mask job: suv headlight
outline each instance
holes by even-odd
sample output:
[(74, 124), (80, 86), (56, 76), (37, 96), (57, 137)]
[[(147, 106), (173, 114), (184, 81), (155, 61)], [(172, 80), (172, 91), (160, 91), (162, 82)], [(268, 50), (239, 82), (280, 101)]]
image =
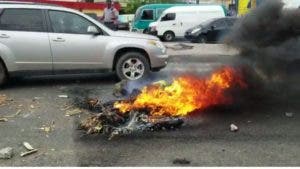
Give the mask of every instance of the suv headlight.
[(149, 40), (148, 43), (155, 46), (161, 50), (163, 54), (164, 53), (166, 52), (166, 48), (163, 44), (162, 42), (153, 40)]
[(201, 30), (201, 28), (195, 28), (197, 29), (192, 30), (191, 34), (197, 33), (197, 32)]

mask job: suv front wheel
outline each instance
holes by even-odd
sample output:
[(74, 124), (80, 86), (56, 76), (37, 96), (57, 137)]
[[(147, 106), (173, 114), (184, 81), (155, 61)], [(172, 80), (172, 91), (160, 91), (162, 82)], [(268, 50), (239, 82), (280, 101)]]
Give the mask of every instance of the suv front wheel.
[(133, 80), (137, 80), (145, 77), (149, 74), (150, 70), (150, 66), (148, 61), (144, 55), (138, 52), (127, 52), (121, 56), (118, 60), (116, 64), (116, 72), (119, 79)]

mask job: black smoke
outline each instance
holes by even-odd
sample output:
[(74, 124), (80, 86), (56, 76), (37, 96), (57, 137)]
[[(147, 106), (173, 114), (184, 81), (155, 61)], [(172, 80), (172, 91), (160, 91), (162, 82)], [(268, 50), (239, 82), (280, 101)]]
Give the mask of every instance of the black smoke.
[(300, 58), (300, 9), (290, 9), (284, 8), (284, 4), (279, 0), (266, 0), (264, 3), (246, 15), (240, 18), (233, 28), (233, 29), (226, 38), (226, 42), (227, 44), (236, 48), (240, 51), (240, 57), (245, 61), (264, 79), (268, 81), (273, 81), (284, 77), (292, 71), (298, 70)]

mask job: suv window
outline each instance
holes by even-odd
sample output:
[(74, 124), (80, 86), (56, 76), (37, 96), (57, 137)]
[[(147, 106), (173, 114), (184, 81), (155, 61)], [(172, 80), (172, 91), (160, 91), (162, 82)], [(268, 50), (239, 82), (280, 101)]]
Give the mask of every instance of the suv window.
[(57, 11), (49, 11), (49, 15), (52, 29), (55, 33), (62, 33), (81, 34), (89, 34), (88, 32), (88, 28), (89, 26), (93, 26), (98, 27), (93, 24), (93, 23), (86, 19), (76, 14), (70, 13), (71, 12)]
[(27, 31), (40, 32), (45, 31), (43, 15), (42, 10), (36, 9), (4, 9), (4, 10), (1, 15), (0, 20), (0, 29), (3, 30), (23, 31)]
[(153, 20), (154, 19), (153, 14), (153, 10), (144, 10), (142, 14), (141, 20)]
[(168, 13), (160, 19), (162, 20), (160, 21), (166, 21), (175, 20), (176, 16), (176, 14), (174, 13)]

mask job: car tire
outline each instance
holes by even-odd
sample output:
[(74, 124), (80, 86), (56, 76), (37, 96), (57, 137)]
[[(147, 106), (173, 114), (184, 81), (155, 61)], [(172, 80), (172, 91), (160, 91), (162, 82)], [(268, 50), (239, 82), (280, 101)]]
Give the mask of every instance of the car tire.
[(7, 72), (5, 67), (3, 63), (0, 62), (0, 86), (1, 86), (6, 83), (7, 79)]
[(163, 39), (164, 41), (168, 41), (169, 42), (174, 40), (175, 38), (175, 34), (173, 32), (169, 31), (168, 31), (163, 34)]
[(125, 79), (126, 80), (136, 80), (140, 79), (145, 78), (149, 75), (150, 71), (150, 65), (148, 60), (144, 54), (137, 52), (126, 52), (117, 60), (116, 65), (116, 73), (119, 79), (121, 80)]
[(207, 39), (206, 36), (202, 35), (199, 35), (197, 39), (197, 42), (200, 43), (207, 43)]

